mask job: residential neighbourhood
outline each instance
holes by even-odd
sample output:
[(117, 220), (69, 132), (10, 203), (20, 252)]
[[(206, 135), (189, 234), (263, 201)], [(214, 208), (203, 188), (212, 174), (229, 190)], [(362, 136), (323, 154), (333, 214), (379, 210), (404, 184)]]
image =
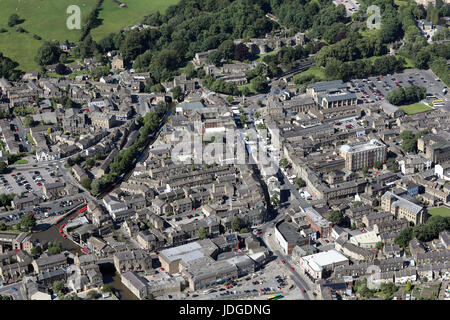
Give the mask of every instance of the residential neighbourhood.
[[(216, 39), (215, 43), (226, 45), (192, 46), (187, 66), (161, 77), (151, 66), (157, 54), (142, 57), (114, 47), (90, 57), (74, 58), (84, 44), (57, 43), (74, 61), (46, 64), (39, 70), (26, 72), (18, 79), (0, 78), (0, 297), (12, 300), (437, 300), (449, 300), (450, 254), (450, 101), (448, 76), (430, 68), (401, 68), (359, 76), (331, 77), (330, 62), (320, 66), (321, 48), (336, 46), (338, 34), (325, 44), (301, 29), (279, 24), (288, 18), (266, 12), (262, 21), (278, 26), (272, 30), (230, 40)], [(433, 36), (445, 28), (441, 20), (434, 24), (425, 18), (415, 21), (418, 34), (428, 46), (449, 45)], [(351, 23), (366, 5), (364, 1), (330, 1), (330, 6)], [(150, 26), (138, 24), (125, 32), (148, 32), (149, 39), (160, 34), (161, 21)], [(383, 57), (393, 57), (408, 45), (403, 38), (385, 43), (392, 53)], [(322, 68), (328, 76), (322, 78), (305, 73)], [(395, 102), (411, 96), (418, 98), (407, 105)], [(145, 59), (149, 70), (137, 67)], [(107, 68), (103, 75), (96, 75), (98, 68)], [(174, 49), (163, 49), (170, 59)]]

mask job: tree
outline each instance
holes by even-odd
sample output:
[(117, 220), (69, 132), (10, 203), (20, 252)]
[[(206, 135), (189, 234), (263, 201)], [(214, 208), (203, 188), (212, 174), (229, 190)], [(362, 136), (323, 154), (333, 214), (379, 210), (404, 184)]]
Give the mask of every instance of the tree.
[(248, 229), (246, 228), (242, 228), (240, 231), (241, 234), (246, 233), (248, 233)]
[(183, 93), (180, 86), (175, 86), (175, 87), (171, 89), (171, 91), (173, 95), (173, 99), (177, 101), (181, 101), (179, 100), (183, 97)]
[(23, 123), (26, 127), (30, 127), (34, 126), (34, 120), (32, 116), (29, 115), (24, 118)]
[(380, 241), (381, 242), (377, 242), (376, 247), (377, 250), (381, 250), (383, 248), (384, 244), (384, 243)]
[(21, 216), (21, 218), (20, 225), (25, 229), (29, 231), (32, 228), (36, 225), (36, 219), (34, 215), (30, 214), (25, 214)]
[(247, 59), (250, 57), (250, 53), (248, 47), (243, 43), (237, 44), (239, 45), (234, 46), (234, 59), (237, 60), (242, 61)]
[(409, 292), (410, 292), (412, 287), (411, 282), (408, 281), (406, 285), (406, 291)]
[(65, 65), (61, 63), (59, 63), (55, 68), (55, 72), (60, 75), (65, 75), (67, 73), (67, 69)]
[(241, 95), (245, 97), (250, 95), (250, 89), (246, 86), (245, 86), (239, 91), (241, 91)]
[(222, 54), (221, 52), (216, 50), (208, 54), (207, 58), (207, 62), (216, 65), (214, 66), (219, 66), (221, 62), (222, 58)]
[(87, 294), (87, 299), (92, 300), (96, 299), (96, 298), (98, 294), (99, 293), (95, 290), (90, 290)]
[(103, 178), (99, 178), (101, 179), (96, 179), (92, 181), (91, 186), (91, 191), (93, 195), (99, 195), (103, 190), (107, 183)]
[(364, 176), (366, 176), (368, 172), (368, 168), (364, 167), (363, 169), (362, 167), (362, 172)]
[(273, 194), (270, 198), (270, 200), (271, 204), (275, 207), (278, 207), (280, 205), (280, 201), (278, 196), (277, 194)]
[(338, 210), (335, 210), (331, 212), (328, 218), (328, 220), (334, 224), (339, 225), (341, 225), (344, 221), (344, 216), (342, 212)]
[(53, 282), (53, 292), (57, 294), (59, 293), (63, 293), (62, 292), (64, 288), (64, 285), (62, 281), (61, 281), (58, 280)]
[(226, 101), (230, 104), (234, 103), (233, 102), (233, 97), (229, 95), (229, 96), (226, 97)]
[(268, 85), (268, 83), (265, 77), (263, 76), (257, 76), (250, 81), (250, 84), (252, 88), (255, 92), (261, 93), (267, 91)]
[(232, 226), (233, 231), (238, 231), (242, 228), (243, 224), (243, 222), (238, 216), (234, 216), (231, 223), (231, 228)]
[(18, 14), (14, 14), (10, 15), (10, 16), (8, 20), (8, 26), (11, 27), (12, 27), (20, 23), (21, 22), (19, 17)]
[(81, 180), (81, 184), (85, 189), (90, 190), (91, 188), (92, 180), (88, 177), (86, 177)]
[(286, 158), (282, 158), (279, 163), (280, 166), (286, 168), (289, 164), (288, 160)]
[(202, 240), (207, 238), (208, 237), (208, 233), (206, 229), (204, 227), (200, 227), (197, 232), (198, 238)]
[(37, 259), (42, 253), (42, 248), (38, 245), (39, 246), (35, 246), (31, 249), (31, 253), (34, 259)]
[(59, 61), (61, 64), (65, 64), (67, 62), (68, 58), (67, 54), (65, 53), (61, 53), (59, 60)]
[(113, 289), (113, 288), (112, 284), (106, 284), (102, 286), (101, 291), (103, 293), (112, 293)]
[(61, 242), (57, 242), (55, 243), (51, 243), (48, 248), (48, 253), (51, 255), (55, 255), (61, 253), (62, 249), (62, 245)]
[(7, 172), (8, 166), (6, 162), (2, 161), (0, 161), (0, 174), (3, 174)]
[(218, 48), (218, 52), (219, 50), (223, 58), (224, 59), (229, 60), (227, 59), (232, 59), (234, 56), (234, 48), (235, 46), (233, 41), (231, 40), (227, 40), (223, 42), (222, 43)]
[(301, 188), (302, 188), (306, 186), (306, 183), (302, 178), (298, 177), (297, 178), (296, 177), (294, 181), (300, 189)]
[(400, 137), (402, 140), (402, 148), (406, 153), (415, 152), (417, 151), (417, 143), (418, 137), (417, 139), (415, 135), (413, 135), (411, 131), (406, 130), (402, 132), (401, 131)]
[(61, 50), (59, 48), (56, 44), (48, 42), (44, 42), (44, 44), (39, 48), (36, 56), (35, 57), (35, 62), (40, 65), (44, 66), (57, 63), (59, 60), (61, 54)]
[(94, 164), (96, 163), (94, 158), (89, 158), (86, 160), (86, 164), (87, 168), (91, 168), (96, 165)]
[(382, 164), (381, 162), (377, 160), (377, 161), (374, 162), (374, 168), (379, 170), (380, 169), (382, 168)]
[(413, 229), (411, 227), (407, 227), (401, 231), (400, 232), (394, 240), (395, 244), (397, 244), (403, 248), (406, 248), (411, 240), (412, 240), (412, 233)]

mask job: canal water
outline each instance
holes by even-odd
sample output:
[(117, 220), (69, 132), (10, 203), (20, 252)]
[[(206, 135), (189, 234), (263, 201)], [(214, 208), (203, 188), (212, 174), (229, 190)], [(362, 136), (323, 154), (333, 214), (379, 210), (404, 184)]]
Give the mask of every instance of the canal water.
[(111, 263), (100, 264), (100, 270), (103, 276), (103, 280), (104, 284), (111, 284), (113, 287), (115, 292), (119, 291), (120, 300), (139, 300), (129, 289), (125, 287), (121, 281), (120, 275), (116, 271), (115, 266)]

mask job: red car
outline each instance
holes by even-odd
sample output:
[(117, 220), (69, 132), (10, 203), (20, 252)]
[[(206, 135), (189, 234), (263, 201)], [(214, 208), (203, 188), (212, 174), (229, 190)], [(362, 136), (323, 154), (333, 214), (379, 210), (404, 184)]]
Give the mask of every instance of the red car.
[(12, 177), (15, 177), (15, 174), (11, 174)]
[(281, 263), (285, 264), (285, 260), (281, 260)]
[(226, 289), (230, 289), (232, 286), (233, 285), (229, 284), (226, 286)]
[(38, 183), (37, 186), (42, 186), (42, 183)]
[(305, 289), (301, 289), (302, 294), (303, 293), (306, 293)]
[(159, 268), (161, 269), (159, 270), (164, 271), (164, 268), (162, 267)]
[(294, 269), (291, 265), (289, 269), (292, 271), (294, 270)]

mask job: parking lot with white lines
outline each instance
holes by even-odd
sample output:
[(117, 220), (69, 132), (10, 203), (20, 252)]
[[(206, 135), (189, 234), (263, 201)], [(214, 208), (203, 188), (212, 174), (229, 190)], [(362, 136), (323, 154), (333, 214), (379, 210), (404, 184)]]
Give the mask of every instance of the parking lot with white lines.
[(3, 193), (7, 194), (12, 193), (19, 195), (23, 193), (30, 193), (35, 192), (40, 195), (43, 191), (43, 185), (46, 184), (55, 182), (55, 173), (52, 169), (48, 168), (42, 168), (38, 169), (34, 169), (19, 171), (13, 171), (13, 173), (0, 175), (0, 194)]
[(408, 70), (402, 73), (395, 73), (391, 75), (370, 77), (366, 79), (360, 79), (352, 80), (346, 84), (348, 84), (350, 92), (356, 93), (358, 99), (365, 103), (370, 103), (385, 100), (390, 90), (391, 91), (399, 87), (405, 88), (414, 85), (426, 87), (428, 93), (439, 99), (443, 99), (445, 101), (449, 101), (448, 92), (444, 95), (443, 90), (444, 88), (448, 90), (444, 84), (429, 71)]

